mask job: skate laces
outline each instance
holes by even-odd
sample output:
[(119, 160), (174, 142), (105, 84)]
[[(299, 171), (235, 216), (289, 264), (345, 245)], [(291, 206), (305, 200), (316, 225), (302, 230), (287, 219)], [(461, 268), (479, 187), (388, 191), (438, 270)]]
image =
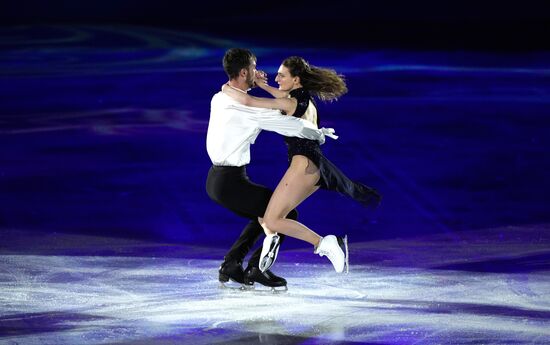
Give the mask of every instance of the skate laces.
[(327, 256), (329, 259), (332, 258), (334, 253), (331, 251), (327, 249), (319, 249), (318, 247), (316, 254), (320, 255), (321, 256)]
[(321, 240), (321, 241), (315, 251), (315, 253), (321, 256), (321, 257), (324, 256), (328, 257), (331, 261), (337, 256), (335, 252), (334, 253), (334, 248), (331, 248), (330, 244), (328, 243), (323, 244), (323, 240), (327, 240), (331, 241), (328, 238), (324, 237)]
[(317, 254), (322, 257), (323, 256), (328, 256), (329, 252), (329, 251), (323, 248), (321, 248), (322, 246), (323, 241), (325, 238), (326, 237), (321, 237), (321, 238), (318, 245), (314, 248), (314, 254)]
[(327, 250), (323, 249), (319, 250), (318, 250), (317, 254), (319, 254), (321, 256), (328, 256), (330, 257), (331, 252)]

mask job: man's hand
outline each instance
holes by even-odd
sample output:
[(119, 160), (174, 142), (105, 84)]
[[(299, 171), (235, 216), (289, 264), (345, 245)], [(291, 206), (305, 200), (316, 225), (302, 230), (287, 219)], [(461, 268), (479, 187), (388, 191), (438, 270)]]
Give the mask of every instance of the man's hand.
[(334, 128), (324, 128), (324, 127), (320, 129), (324, 136), (329, 137), (335, 140), (338, 139), (338, 136), (334, 134), (335, 132)]

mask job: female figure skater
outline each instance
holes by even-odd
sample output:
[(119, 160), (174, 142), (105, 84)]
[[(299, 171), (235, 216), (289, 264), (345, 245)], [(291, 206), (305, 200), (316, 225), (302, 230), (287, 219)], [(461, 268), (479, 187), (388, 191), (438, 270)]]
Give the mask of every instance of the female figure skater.
[[(322, 237), (304, 225), (294, 220), (285, 218), (289, 212), (320, 188), (337, 191), (352, 198), (366, 206), (379, 204), (381, 197), (375, 189), (349, 179), (332, 163), (324, 157), (317, 141), (292, 137), (285, 137), (285, 142), (288, 148), (289, 167), (273, 193), (263, 218), (258, 218), (266, 234), (263, 245), (259, 268), (263, 271), (269, 269), (276, 259), (279, 247), (279, 233), (303, 240), (313, 245), (315, 254), (328, 257), (337, 272), (349, 271), (347, 236), (342, 237), (333, 235)], [(319, 119), (313, 96), (325, 101), (331, 101), (346, 93), (347, 89), (344, 78), (333, 70), (309, 65), (302, 57), (293, 56), (284, 60), (279, 69), (275, 80), (279, 85), (278, 89), (268, 85), (264, 74), (260, 72), (256, 75), (256, 85), (270, 93), (274, 98), (262, 98), (249, 95), (226, 84), (222, 88), (223, 92), (245, 105), (264, 108), (279, 109), (284, 114), (309, 120), (319, 127)]]

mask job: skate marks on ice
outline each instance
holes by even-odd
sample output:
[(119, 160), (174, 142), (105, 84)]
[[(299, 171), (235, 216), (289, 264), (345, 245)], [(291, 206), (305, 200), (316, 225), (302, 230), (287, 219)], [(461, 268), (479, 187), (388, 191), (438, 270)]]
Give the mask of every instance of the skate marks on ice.
[[(433, 248), (431, 254), (419, 255), (415, 266), (398, 255), (415, 254), (404, 250), (406, 241), (382, 241), (350, 244), (350, 274), (336, 274), (329, 262), (312, 255), (310, 250), (282, 251), (273, 271), (289, 280), (288, 292), (279, 294), (219, 289), (217, 278), (218, 260), (213, 260), (205, 253), (204, 258), (133, 256), (82, 256), (0, 253), (0, 343), (51, 344), (86, 344), (109, 343), (123, 344), (172, 343), (179, 340), (199, 344), (209, 344), (222, 341), (232, 343), (267, 343), (296, 344), (312, 340), (324, 343), (357, 342), (383, 344), (480, 344), (544, 344), (550, 335), (550, 276), (546, 270), (499, 272), (446, 269), (438, 267), (490, 254), (494, 257), (541, 251), (537, 243), (526, 241), (514, 251), (510, 243), (502, 243), (500, 252), (495, 248), (500, 246), (495, 242), (488, 253), (465, 251), (460, 259), (460, 250), (442, 247), (443, 242), (424, 238), (409, 241), (425, 248)], [(377, 248), (380, 260), (370, 260), (362, 254), (365, 247)]]

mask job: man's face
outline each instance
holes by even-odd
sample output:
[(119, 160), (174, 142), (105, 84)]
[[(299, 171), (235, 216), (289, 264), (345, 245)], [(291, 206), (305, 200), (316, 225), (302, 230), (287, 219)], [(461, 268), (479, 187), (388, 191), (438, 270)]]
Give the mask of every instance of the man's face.
[(249, 88), (252, 88), (254, 85), (254, 78), (256, 71), (256, 61), (253, 59), (251, 59), (251, 62), (249, 66), (247, 71), (248, 71), (246, 79), (246, 82)]

